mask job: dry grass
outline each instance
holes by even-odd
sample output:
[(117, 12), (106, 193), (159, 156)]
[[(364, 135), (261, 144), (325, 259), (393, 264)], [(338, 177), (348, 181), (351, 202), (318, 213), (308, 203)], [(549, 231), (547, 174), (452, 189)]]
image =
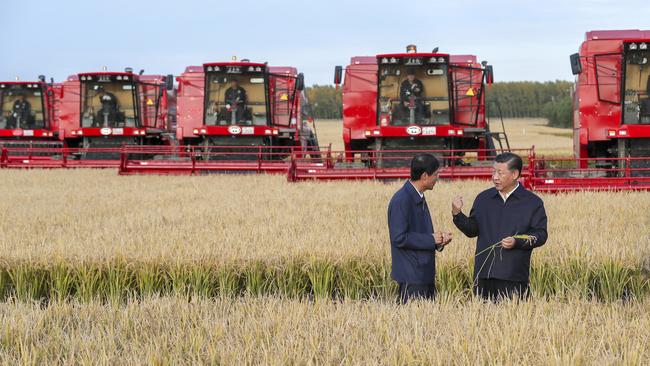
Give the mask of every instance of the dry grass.
[[(188, 177), (119, 177), (112, 171), (6, 171), (0, 171), (0, 178), (6, 187), (0, 205), (0, 259), (7, 261), (53, 262), (58, 260), (73, 261), (109, 261), (115, 259), (174, 262), (209, 261), (216, 264), (256, 260), (271, 261), (303, 257), (338, 260), (349, 258), (388, 259), (389, 250), (386, 216), (387, 202), (400, 184), (340, 182), (288, 184), (283, 176), (259, 176), (255, 175)], [(584, 193), (544, 196), (549, 220), (549, 240), (546, 246), (535, 252), (534, 260), (555, 263), (577, 258), (591, 263), (613, 260), (636, 266), (648, 257), (648, 236), (650, 231), (647, 213), (650, 208), (650, 196), (646, 193)], [(475, 241), (463, 237), (452, 225), (449, 202), (456, 193), (464, 194), (468, 207), (477, 193), (488, 186), (488, 182), (442, 182), (427, 194), (435, 227), (453, 231), (457, 238), (439, 258), (442, 263), (470, 263)]]
[(41, 364), (64, 363), (87, 364), (254, 364), (275, 365), (298, 364), (379, 364), (387, 365), (456, 364), (603, 364), (647, 364), (650, 356), (647, 346), (650, 342), (650, 303), (646, 301), (632, 304), (611, 303), (540, 301), (494, 305), (475, 302), (459, 303), (453, 299), (441, 299), (435, 303), (415, 303), (403, 306), (377, 302), (306, 302), (268, 298), (217, 299), (213, 301), (188, 302), (177, 298), (157, 298), (115, 307), (98, 304), (56, 303), (46, 308), (24, 303), (0, 303), (0, 316), (3, 324), (0, 336), (0, 361), (4, 364)]
[[(507, 134), (512, 148), (528, 148), (534, 144), (538, 154), (557, 156), (572, 156), (573, 150), (572, 130), (548, 127), (546, 119), (505, 119), (504, 121)], [(342, 133), (342, 120), (317, 120), (316, 125), (320, 146), (327, 146), (330, 142), (332, 145), (332, 149), (338, 151), (343, 150)], [(492, 119), (492, 129), (495, 131), (502, 131), (499, 119)]]

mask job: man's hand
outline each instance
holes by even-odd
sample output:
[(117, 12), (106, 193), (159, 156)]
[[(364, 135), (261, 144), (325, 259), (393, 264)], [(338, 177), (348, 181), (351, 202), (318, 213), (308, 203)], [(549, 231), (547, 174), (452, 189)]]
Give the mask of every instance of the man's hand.
[(434, 234), (433, 232), (434, 242), (436, 246), (441, 245), (445, 245), (443, 244), (444, 240), (444, 237), (443, 233), (439, 232), (435, 232)]
[(452, 241), (453, 235), (451, 232), (447, 232), (442, 234), (443, 238), (443, 241), (441, 245), (445, 246), (446, 245), (450, 243)]
[(503, 239), (502, 238), (501, 245), (504, 249), (512, 249), (515, 245), (516, 242), (514, 237), (508, 237)]
[(459, 214), (461, 212), (463, 205), (463, 197), (461, 196), (456, 196), (452, 201), (452, 214), (455, 215)]

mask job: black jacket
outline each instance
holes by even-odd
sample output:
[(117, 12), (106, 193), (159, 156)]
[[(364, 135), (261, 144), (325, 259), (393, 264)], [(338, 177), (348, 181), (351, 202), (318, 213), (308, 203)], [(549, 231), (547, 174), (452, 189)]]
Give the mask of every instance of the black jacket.
[(233, 106), (237, 105), (238, 106), (244, 106), (247, 101), (247, 97), (245, 89), (239, 87), (235, 89), (229, 87), (225, 93), (225, 103)]
[(420, 197), (417, 191), (408, 180), (393, 196), (388, 207), (388, 222), (391, 247), (392, 269), (391, 275), (394, 280), (400, 283), (421, 284), (433, 284), (435, 277), (435, 244), (433, 234), (433, 226), (430, 214), (425, 199)]
[(102, 110), (108, 112), (113, 112), (117, 110), (118, 108), (118, 104), (117, 99), (115, 95), (109, 92), (105, 92), (103, 95), (99, 96), (100, 102), (102, 106)]
[[(544, 245), (547, 239), (547, 218), (542, 200), (520, 184), (508, 198), (505, 203), (495, 188), (491, 188), (480, 193), (475, 200), (469, 218), (461, 212), (453, 217), (454, 225), (468, 237), (478, 237), (476, 253), (485, 252), (475, 257), (474, 270), (474, 279), (497, 279), (515, 281), (528, 282), (532, 249)], [(534, 242), (528, 243), (521, 239), (516, 239), (516, 246), (510, 250), (499, 248), (493, 251), (485, 249), (507, 237), (522, 234), (533, 235), (538, 239)]]
[(30, 103), (26, 100), (22, 101), (20, 100), (16, 100), (13, 105), (12, 112), (13, 116), (16, 118), (20, 117), (22, 121), (26, 121), (30, 116), (31, 111), (31, 107)]
[(423, 85), (421, 81), (416, 78), (411, 84), (408, 80), (404, 80), (401, 84), (400, 89), (400, 100), (403, 102), (408, 102), (410, 99), (411, 94), (417, 99), (415, 100), (419, 102), (424, 90)]

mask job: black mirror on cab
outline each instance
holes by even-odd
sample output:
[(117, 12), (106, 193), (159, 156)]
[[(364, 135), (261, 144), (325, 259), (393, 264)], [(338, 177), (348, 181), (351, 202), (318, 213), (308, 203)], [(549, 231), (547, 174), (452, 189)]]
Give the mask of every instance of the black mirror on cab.
[(486, 84), (490, 85), (493, 84), (494, 80), (494, 75), (493, 66), (491, 65), (486, 65), (485, 68)]
[(165, 79), (166, 85), (165, 83), (166, 90), (170, 91), (173, 90), (174, 82), (174, 80), (173, 75), (170, 74), (166, 76), (166, 81)]
[(343, 67), (341, 66), (335, 66), (334, 79), (334, 84), (338, 86), (339, 85), (342, 83), (342, 79)]
[(582, 66), (580, 61), (580, 57), (578, 53), (577, 53), (570, 55), (570, 59), (572, 74), (575, 75), (582, 73)]
[(303, 73), (299, 73), (296, 80), (296, 88), (299, 92), (300, 91), (304, 90), (305, 85), (304, 84), (304, 75)]

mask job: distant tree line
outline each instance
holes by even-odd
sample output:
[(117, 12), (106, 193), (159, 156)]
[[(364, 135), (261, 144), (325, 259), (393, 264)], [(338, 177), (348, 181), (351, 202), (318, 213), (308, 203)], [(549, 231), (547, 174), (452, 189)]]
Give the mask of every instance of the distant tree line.
[[(570, 127), (572, 122), (572, 103), (571, 96), (572, 82), (564, 81), (534, 82), (524, 81), (522, 82), (503, 82), (495, 83), (487, 90), (488, 112), (491, 117), (498, 117), (497, 101), (504, 118), (547, 118), (550, 125), (560, 127)], [(314, 117), (321, 119), (342, 119), (342, 112), (341, 108), (342, 102), (341, 90), (329, 85), (314, 85), (306, 89), (307, 95), (312, 106)]]
[(307, 87), (305, 91), (311, 105), (314, 118), (323, 119), (342, 119), (342, 88), (337, 89), (331, 85), (314, 85), (311, 87)]
[(536, 82), (524, 81), (522, 82), (504, 82), (494, 83), (487, 92), (488, 112), (491, 117), (498, 117), (497, 101), (500, 106), (501, 112), (504, 118), (548, 118), (550, 126), (563, 127), (570, 127), (572, 122), (572, 105), (571, 92), (573, 83), (568, 81)]

